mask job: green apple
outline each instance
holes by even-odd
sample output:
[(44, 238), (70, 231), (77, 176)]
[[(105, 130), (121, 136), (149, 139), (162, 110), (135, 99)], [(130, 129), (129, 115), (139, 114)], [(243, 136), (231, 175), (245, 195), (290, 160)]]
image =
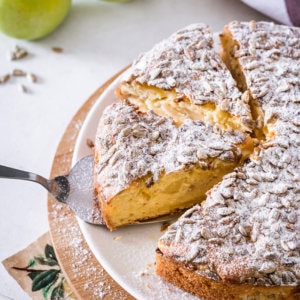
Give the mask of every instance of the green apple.
[(6, 34), (15, 38), (32, 40), (41, 38), (52, 32), (66, 17), (71, 6), (71, 0), (0, 0), (0, 30)]

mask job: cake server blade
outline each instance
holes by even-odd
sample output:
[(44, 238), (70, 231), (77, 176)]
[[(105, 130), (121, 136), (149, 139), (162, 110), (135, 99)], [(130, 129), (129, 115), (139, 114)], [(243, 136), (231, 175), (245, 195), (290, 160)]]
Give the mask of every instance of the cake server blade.
[[(92, 155), (83, 158), (76, 163), (67, 175), (54, 177), (53, 179), (47, 179), (40, 175), (34, 173), (0, 165), (0, 178), (25, 180), (38, 183), (44, 187), (51, 195), (56, 200), (69, 206), (79, 218), (88, 223), (99, 225), (106, 225), (102, 217), (97, 198), (94, 192), (93, 179), (93, 175), (94, 159)], [(143, 221), (136, 223), (137, 224), (144, 224), (168, 221), (175, 218), (177, 215), (168, 215)]]

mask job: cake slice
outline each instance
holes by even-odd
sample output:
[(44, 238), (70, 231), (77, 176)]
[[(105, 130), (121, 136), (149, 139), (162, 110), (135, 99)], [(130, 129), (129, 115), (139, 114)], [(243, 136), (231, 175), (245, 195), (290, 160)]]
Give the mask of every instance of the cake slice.
[(207, 198), (202, 206), (196, 206), (185, 213), (177, 222), (172, 225), (159, 241), (156, 256), (157, 273), (165, 279), (182, 288), (204, 299), (300, 299), (300, 159), (299, 155), (300, 137), (300, 83), (298, 78), (300, 71), (300, 29), (263, 22), (232, 22), (226, 27), (222, 37), (223, 47), (223, 56), (227, 65), (238, 82), (241, 90), (249, 90), (260, 129), (260, 144), (242, 166), (224, 177), (222, 181), (209, 191)]
[(298, 28), (285, 26), (267, 22), (252, 22), (232, 22), (225, 28), (221, 38), (223, 50), (221, 54), (224, 61), (236, 80), (240, 90), (249, 92), (252, 114), (256, 122), (255, 131), (261, 139), (272, 138), (273, 134), (272, 126), (276, 121), (279, 115), (285, 114), (285, 119), (290, 120), (293, 115), (297, 115), (298, 107), (293, 105), (299, 100), (299, 84), (300, 36)]
[(236, 129), (245, 132), (252, 132), (254, 125), (249, 104), (249, 96), (247, 90), (242, 94), (237, 88), (236, 83), (215, 49), (213, 36), (208, 26), (201, 24), (193, 24), (173, 34), (168, 38), (157, 44), (149, 51), (138, 58), (130, 68), (117, 91), (117, 95), (120, 99), (125, 100), (139, 108), (141, 112), (153, 111), (158, 115), (171, 117), (177, 125), (182, 124), (185, 119), (200, 120), (206, 123), (218, 124), (218, 126), (226, 130)]
[(224, 174), (230, 172), (247, 158), (253, 149), (252, 140), (246, 134), (233, 130), (224, 132), (218, 127), (198, 121), (187, 119), (179, 126), (175, 126), (172, 119), (156, 115), (151, 111), (147, 113), (141, 113), (134, 107), (125, 103), (116, 103), (106, 108), (104, 112), (98, 127), (95, 143), (95, 186), (101, 209), (102, 215), (108, 228), (113, 229), (125, 225), (180, 211), (201, 202), (205, 197), (205, 192), (220, 180)]

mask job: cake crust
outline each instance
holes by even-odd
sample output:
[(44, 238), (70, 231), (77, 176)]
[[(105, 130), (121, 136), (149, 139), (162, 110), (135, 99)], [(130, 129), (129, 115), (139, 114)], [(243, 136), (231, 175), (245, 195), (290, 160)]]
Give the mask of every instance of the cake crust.
[(300, 296), (300, 291), (299, 287), (290, 286), (283, 289), (281, 286), (253, 286), (250, 284), (240, 284), (213, 280), (206, 276), (199, 275), (193, 266), (189, 268), (185, 265), (166, 256), (164, 256), (157, 248), (156, 253), (156, 270), (157, 274), (166, 280), (186, 291), (188, 291), (201, 299), (210, 300), (220, 299), (225, 300), (262, 300), (266, 299), (273, 300), (298, 300)]

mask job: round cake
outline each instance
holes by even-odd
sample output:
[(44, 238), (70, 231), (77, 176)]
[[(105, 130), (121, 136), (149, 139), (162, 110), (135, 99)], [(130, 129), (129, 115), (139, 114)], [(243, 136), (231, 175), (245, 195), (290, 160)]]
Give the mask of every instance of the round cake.
[(230, 22), (220, 36), (221, 49), (217, 51), (213, 35), (205, 24), (194, 24), (176, 32), (139, 57), (126, 73), (116, 92), (119, 101), (106, 108), (98, 127), (95, 143), (95, 187), (104, 220), (111, 230), (121, 226), (188, 209), (165, 233), (159, 240), (156, 255), (156, 272), (162, 278), (203, 299), (300, 299), (300, 156), (298, 151), (300, 143), (300, 29), (266, 22)]

